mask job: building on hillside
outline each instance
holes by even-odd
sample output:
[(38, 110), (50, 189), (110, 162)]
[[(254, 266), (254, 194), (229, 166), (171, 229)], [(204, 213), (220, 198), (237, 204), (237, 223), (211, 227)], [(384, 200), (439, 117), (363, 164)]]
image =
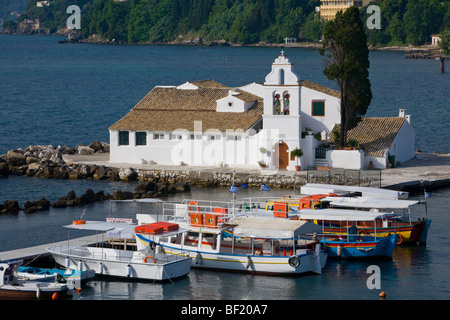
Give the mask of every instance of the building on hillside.
[[(321, 141), (327, 141), (332, 130), (340, 122), (340, 92), (312, 82), (300, 79), (293, 70), (293, 65), (282, 51), (272, 64), (270, 73), (265, 77), (264, 83), (254, 82), (244, 86), (232, 88), (212, 80), (192, 81), (176, 86), (156, 86), (122, 118), (110, 127), (110, 163), (145, 163), (165, 165), (184, 165), (196, 166), (257, 168), (260, 163), (265, 163), (268, 168), (276, 170), (294, 170), (299, 159), (291, 156), (291, 151), (300, 147), (304, 154), (300, 159), (301, 170), (319, 166), (348, 167), (355, 168), (354, 160), (348, 161), (343, 159), (357, 157), (357, 169), (369, 166), (377, 167), (384, 162), (374, 158), (366, 161), (364, 153), (358, 150), (356, 154), (352, 151), (339, 155), (343, 150), (325, 150)], [(405, 146), (395, 142), (389, 153), (401, 161), (411, 155), (403, 156), (401, 149)], [(366, 142), (366, 136), (361, 134), (361, 146)], [(371, 127), (362, 130), (368, 130), (367, 134), (375, 132)], [(370, 123), (365, 119), (360, 125)], [(375, 156), (367, 152), (367, 158)], [(411, 140), (414, 146), (414, 135)]]
[(368, 5), (372, 0), (321, 0), (320, 7), (320, 17), (325, 20), (328, 21), (333, 19), (338, 11), (344, 11), (352, 6), (363, 7)]
[(49, 6), (51, 2), (49, 1), (37, 1), (36, 3), (36, 7), (47, 7)]
[(431, 44), (432, 46), (436, 46), (436, 47), (438, 46), (440, 41), (441, 41), (440, 35), (432, 35), (431, 38)]

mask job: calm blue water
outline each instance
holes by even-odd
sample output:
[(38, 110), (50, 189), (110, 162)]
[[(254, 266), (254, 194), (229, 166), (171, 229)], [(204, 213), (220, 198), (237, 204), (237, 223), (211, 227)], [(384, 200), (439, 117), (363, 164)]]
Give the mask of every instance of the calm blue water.
[[(156, 85), (177, 85), (191, 80), (212, 79), (230, 86), (240, 86), (254, 81), (262, 82), (279, 50), (275, 48), (219, 48), (199, 47), (66, 44), (57, 44), (58, 37), (40, 36), (0, 36), (0, 153), (6, 153), (9, 149), (36, 144), (68, 145), (72, 146), (97, 140), (108, 141), (108, 127), (123, 116), (147, 93)], [(433, 219), (427, 247), (396, 247), (393, 260), (380, 262), (329, 261), (322, 274), (297, 278), (254, 276), (193, 270), (189, 276), (173, 284), (150, 284), (146, 283), (96, 280), (89, 284), (76, 299), (91, 300), (138, 299), (191, 300), (210, 299), (214, 300), (243, 299), (284, 300), (314, 299), (376, 300), (380, 290), (369, 290), (366, 285), (369, 274), (365, 273), (369, 265), (376, 264), (381, 268), (381, 290), (388, 292), (388, 299), (449, 299), (450, 242), (448, 236), (450, 193), (449, 189), (433, 192), (428, 204), (428, 214)], [(374, 98), (367, 116), (397, 116), (399, 108), (406, 108), (411, 115), (416, 134), (417, 147), (427, 152), (450, 152), (449, 133), (449, 73), (440, 74), (439, 62), (431, 60), (408, 60), (400, 53), (372, 52), (370, 74)], [(35, 245), (67, 239), (66, 230), (62, 226), (79, 217), (84, 208), (68, 208), (27, 215), (21, 212), (16, 216), (0, 216), (0, 252)], [(0, 201), (18, 199), (22, 206), (26, 200), (35, 200), (45, 197), (53, 202), (73, 189), (80, 195), (90, 188), (111, 193), (118, 188), (133, 189), (135, 185), (86, 180), (74, 181), (17, 177), (0, 178)], [(335, 84), (322, 76), (323, 58), (315, 50), (301, 49), (285, 49), (300, 77), (335, 88)], [(191, 194), (171, 196), (171, 201), (186, 197), (205, 198), (220, 195), (225, 199), (228, 195), (225, 189), (218, 191), (193, 189)], [(105, 202), (87, 206), (88, 219), (103, 219), (110, 211), (110, 203)], [(283, 194), (282, 190), (272, 190), (272, 195)], [(254, 195), (258, 195), (258, 191), (247, 190)]]

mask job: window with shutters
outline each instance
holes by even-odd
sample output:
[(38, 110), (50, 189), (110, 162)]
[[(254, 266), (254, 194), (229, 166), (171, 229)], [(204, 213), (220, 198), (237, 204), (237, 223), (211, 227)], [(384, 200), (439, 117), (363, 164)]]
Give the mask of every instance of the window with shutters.
[(125, 145), (129, 145), (129, 132), (127, 131), (119, 131), (119, 146)]
[(321, 100), (322, 101), (312, 101), (312, 110), (311, 115), (314, 116), (325, 116), (325, 101)]
[(146, 137), (147, 138), (146, 132), (136, 132), (136, 146), (143, 146), (147, 145)]

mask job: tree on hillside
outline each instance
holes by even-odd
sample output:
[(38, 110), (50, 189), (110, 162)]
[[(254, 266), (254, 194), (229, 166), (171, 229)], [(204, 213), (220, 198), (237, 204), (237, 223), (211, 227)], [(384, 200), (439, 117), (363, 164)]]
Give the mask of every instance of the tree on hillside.
[(340, 105), (341, 120), (340, 127), (340, 143), (343, 148), (346, 144), (347, 140), (347, 131), (354, 127), (359, 121), (361, 116), (365, 114), (371, 101), (372, 97), (371, 87), (369, 79), (369, 51), (367, 45), (367, 40), (360, 14), (359, 9), (355, 7), (351, 7), (344, 12), (341, 11), (337, 13), (334, 20), (332, 20), (325, 25), (323, 46), (319, 51), (321, 55), (327, 55), (327, 65), (324, 72), (328, 79), (335, 80), (340, 89), (341, 98)]
[(445, 55), (449, 55), (450, 53), (450, 30), (446, 30), (442, 32), (441, 31), (440, 36), (439, 47), (442, 49)]
[(416, 45), (421, 45), (425, 43), (433, 33), (437, 33), (443, 22), (444, 11), (444, 6), (437, 0), (416, 0), (412, 1), (409, 1), (406, 7), (406, 11), (404, 17), (403, 17), (406, 36), (406, 41), (411, 44)]

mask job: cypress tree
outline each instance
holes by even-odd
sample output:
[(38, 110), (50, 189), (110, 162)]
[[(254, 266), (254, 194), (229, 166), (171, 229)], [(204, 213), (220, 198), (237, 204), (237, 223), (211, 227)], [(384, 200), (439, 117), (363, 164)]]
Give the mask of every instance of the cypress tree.
[(367, 45), (367, 37), (365, 33), (359, 10), (356, 6), (337, 13), (334, 20), (329, 21), (325, 27), (323, 46), (319, 51), (321, 55), (326, 55), (328, 59), (325, 67), (324, 72), (328, 79), (336, 81), (341, 93), (341, 104), (340, 143), (343, 148), (346, 144), (347, 140), (347, 131), (356, 126), (366, 112), (371, 101), (372, 95), (368, 69), (370, 68), (369, 53)]

